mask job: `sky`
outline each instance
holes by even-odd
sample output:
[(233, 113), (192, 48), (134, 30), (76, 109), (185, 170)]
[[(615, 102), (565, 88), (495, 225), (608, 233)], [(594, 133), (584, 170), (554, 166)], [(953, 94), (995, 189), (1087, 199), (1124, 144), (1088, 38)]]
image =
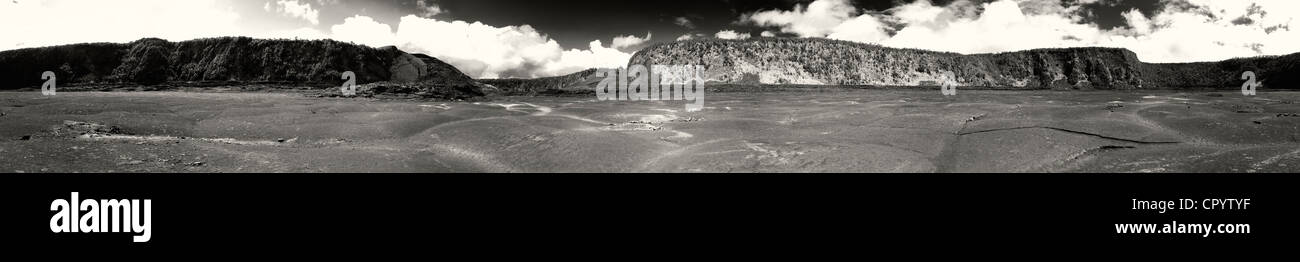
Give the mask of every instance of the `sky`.
[(268, 38), (333, 39), (378, 47), (392, 45), (408, 52), (434, 55), (475, 78), (527, 78), (562, 75), (590, 68), (624, 66), (633, 53), (651, 44), (702, 38), (743, 39), (761, 37), (828, 38), (904, 48), (914, 48), (970, 54), (1045, 48), (1094, 46), (1128, 48), (1145, 62), (1191, 62), (1300, 52), (1300, 28), (1292, 29), (1293, 22), (1300, 27), (1300, 0), (769, 0), (676, 0), (648, 1), (594, 0), (95, 0), (0, 0), (0, 50), (89, 42), (128, 42), (149, 36), (175, 41), (206, 37), (237, 36)]

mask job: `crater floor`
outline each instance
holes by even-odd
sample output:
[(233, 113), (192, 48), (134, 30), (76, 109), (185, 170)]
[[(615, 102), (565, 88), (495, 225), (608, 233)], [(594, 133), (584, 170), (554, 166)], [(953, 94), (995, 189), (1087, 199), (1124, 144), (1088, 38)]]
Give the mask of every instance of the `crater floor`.
[(703, 112), (684, 112), (684, 101), (596, 101), (594, 97), (500, 97), (491, 102), (438, 102), (352, 98), (316, 98), (294, 93), (113, 92), (61, 92), (51, 97), (36, 92), (0, 92), (0, 172), (1237, 172), (1300, 172), (1300, 92), (1264, 92), (1248, 97), (1236, 92), (1114, 91), (1028, 91), (962, 90), (955, 96), (944, 96), (937, 90), (824, 90), (747, 93), (706, 93)]

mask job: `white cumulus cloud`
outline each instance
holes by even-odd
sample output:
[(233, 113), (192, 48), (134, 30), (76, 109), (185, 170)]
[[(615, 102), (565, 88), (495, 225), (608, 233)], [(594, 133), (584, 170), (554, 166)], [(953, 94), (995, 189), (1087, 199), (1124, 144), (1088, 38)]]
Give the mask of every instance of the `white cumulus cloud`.
[[(564, 49), (554, 40), (528, 25), (496, 27), (478, 22), (446, 21), (410, 15), (402, 17), (395, 28), (378, 22), (368, 17), (359, 15), (344, 20), (343, 24), (332, 26), (331, 38), (374, 46), (394, 45), (407, 52), (422, 53), (439, 58), (455, 66), (464, 73), (477, 78), (504, 78), (508, 77), (529, 78), (563, 75), (591, 68), (608, 68), (625, 66), (632, 54), (618, 50), (615, 46), (606, 47), (598, 40), (590, 42), (586, 49)], [(630, 43), (624, 37), (623, 44)]]
[(1220, 1), (1186, 0), (1187, 5), (1169, 4), (1149, 18), (1149, 32), (1144, 29), (1145, 23), (1135, 16), (1129, 20), (1132, 32), (1117, 31), (1105, 35), (1098, 42), (1103, 45), (1129, 48), (1137, 52), (1143, 60), (1162, 62), (1173, 62), (1219, 60), (1235, 57), (1288, 54), (1300, 51), (1300, 31), (1292, 29), (1294, 23), (1300, 23), (1300, 1), (1255, 0), (1251, 1)]
[(1135, 32), (1142, 35), (1150, 34), (1152, 29), (1151, 21), (1143, 14), (1135, 8), (1123, 13), (1122, 15), (1126, 20), (1126, 21)]
[(796, 34), (802, 37), (823, 37), (831, 33), (833, 28), (854, 17), (859, 12), (846, 0), (817, 0), (805, 6), (797, 5), (792, 11), (776, 10), (761, 11), (744, 15), (740, 18), (741, 22), (752, 23), (762, 26), (771, 26), (780, 27), (781, 31)]
[(741, 40), (750, 38), (751, 36), (747, 33), (739, 33), (735, 31), (731, 30), (723, 30), (716, 33), (714, 37), (721, 39), (737, 39)]
[(1065, 13), (1053, 13), (1037, 15), (1025, 14), (1018, 2), (1011, 0), (1002, 0), (981, 5), (983, 12), (968, 18), (968, 6), (954, 7), (944, 7), (934, 6), (926, 1), (918, 1), (895, 9), (894, 14), (904, 22), (905, 26), (894, 35), (878, 42), (886, 46), (916, 48), (964, 53), (983, 53), (1045, 48), (1087, 46), (1096, 41), (1101, 31), (1094, 25), (1077, 23), (1072, 15)]
[(1291, 31), (1292, 23), (1300, 23), (1300, 1), (1286, 0), (1250, 0), (1230, 1), (1208, 0), (1163, 0), (1159, 9), (1151, 17), (1132, 9), (1121, 14), (1128, 26), (1114, 29), (1102, 29), (1097, 24), (1083, 20), (1083, 4), (1115, 5), (1115, 1), (1007, 0), (979, 3), (969, 0), (958, 0), (939, 7), (926, 0), (918, 0), (876, 13), (862, 13), (845, 0), (817, 0), (805, 7), (797, 5), (791, 11), (771, 10), (742, 15), (739, 22), (775, 28), (804, 37), (821, 37), (878, 44), (894, 47), (970, 53), (1004, 52), (1040, 48), (1094, 46), (1117, 47), (1134, 50), (1144, 62), (1174, 62), (1213, 61), (1236, 57), (1289, 54), (1300, 51), (1300, 31)]
[(330, 37), (336, 40), (350, 42), (376, 47), (391, 45), (397, 43), (392, 26), (375, 21), (372, 17), (357, 15), (351, 17), (345, 18), (343, 24), (333, 25), (330, 30)]
[(631, 35), (619, 36), (615, 37), (611, 43), (613, 48), (625, 48), (632, 47), (643, 44), (649, 41), (652, 37), (651, 33), (647, 32), (646, 36), (643, 38)]
[(862, 15), (839, 24), (831, 29), (831, 33), (826, 37), (834, 39), (872, 43), (881, 41), (891, 36), (884, 30), (885, 26), (879, 19), (871, 15)]
[(319, 25), (319, 11), (312, 7), (311, 3), (300, 2), (297, 0), (279, 0), (273, 3), (268, 2), (264, 7), (267, 11), (274, 12), (287, 16), (304, 20), (309, 22), (313, 25)]
[(220, 0), (189, 0), (185, 1), (165, 0), (67, 1), (21, 0), (23, 1), (0, 1), (0, 50), (89, 42), (129, 42), (145, 37), (155, 37), (175, 41), (206, 37), (241, 35), (245, 30), (235, 25), (240, 15)]
[(441, 7), (431, 0), (416, 0), (416, 4), (417, 8), (420, 12), (420, 17), (430, 18), (434, 16), (445, 12)]

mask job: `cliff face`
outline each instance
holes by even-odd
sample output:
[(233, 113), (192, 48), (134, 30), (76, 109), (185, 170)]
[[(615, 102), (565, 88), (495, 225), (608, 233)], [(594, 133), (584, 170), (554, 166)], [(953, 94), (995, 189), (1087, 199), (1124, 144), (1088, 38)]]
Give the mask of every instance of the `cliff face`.
[(1198, 88), (1220, 88), (1233, 89), (1240, 88), (1245, 81), (1240, 78), (1244, 71), (1253, 71), (1257, 76), (1256, 80), (1263, 84), (1260, 88), (1279, 89), (1295, 89), (1300, 88), (1300, 53), (1281, 56), (1270, 56), (1232, 59), (1216, 62), (1184, 63), (1152, 64), (1144, 64), (1142, 72), (1147, 82), (1157, 86), (1187, 87)]
[(22, 49), (0, 52), (0, 77), (14, 81), (0, 89), (13, 89), (40, 85), (44, 81), (39, 78), (42, 71), (54, 71), (58, 77), (60, 85), (82, 83), (123, 83), (147, 85), (174, 82), (213, 82), (280, 83), (324, 87), (342, 85), (341, 73), (353, 70), (358, 84), (384, 81), (424, 85), (441, 88), (447, 87), (477, 89), (481, 85), (451, 66), (428, 56), (406, 53), (393, 47), (374, 48), (329, 40), (267, 40), (242, 37), (225, 37), (176, 42), (147, 38), (124, 44), (96, 43)]
[[(953, 81), (959, 86), (970, 86), (1030, 89), (1160, 89), (1208, 86), (1221, 86), (1230, 82), (1240, 87), (1239, 77), (1245, 65), (1256, 65), (1262, 73), (1261, 78), (1271, 77), (1282, 81), (1276, 72), (1295, 72), (1295, 63), (1273, 58), (1245, 59), (1253, 62), (1224, 62), (1188, 64), (1148, 64), (1140, 62), (1132, 51), (1115, 48), (1084, 48), (1040, 49), (1005, 53), (964, 55), (953, 53), (893, 48), (844, 41), (821, 39), (760, 38), (752, 40), (699, 40), (674, 42), (648, 47), (634, 55), (629, 64), (698, 64), (706, 66), (709, 79), (724, 83), (806, 84), (901, 86), (934, 86), (946, 81)], [(1221, 77), (1235, 71), (1237, 78)], [(1189, 76), (1206, 79), (1183, 79)]]

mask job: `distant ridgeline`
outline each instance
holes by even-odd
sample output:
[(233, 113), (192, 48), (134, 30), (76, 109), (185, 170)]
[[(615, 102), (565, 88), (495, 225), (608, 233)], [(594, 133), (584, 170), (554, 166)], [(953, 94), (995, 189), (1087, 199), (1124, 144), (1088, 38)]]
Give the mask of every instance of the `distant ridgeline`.
[[(699, 39), (658, 44), (635, 53), (628, 65), (705, 65), (707, 78), (716, 83), (756, 84), (809, 84), (899, 86), (936, 86), (947, 80), (961, 86), (1031, 89), (1121, 89), (1240, 88), (1244, 71), (1254, 71), (1265, 89), (1300, 89), (1300, 54), (1233, 59), (1217, 62), (1155, 64), (1140, 62), (1132, 51), (1115, 48), (1079, 48), (1039, 49), (1006, 53), (961, 55), (956, 53), (882, 47), (877, 45), (816, 38), (760, 38), (748, 40)], [(199, 85), (277, 84), (327, 88), (342, 85), (341, 73), (353, 70), (358, 85), (373, 84), (375, 92), (394, 91), (461, 97), (480, 96), (485, 92), (509, 95), (584, 94), (594, 92), (597, 68), (562, 76), (531, 79), (472, 79), (444, 61), (422, 54), (408, 54), (394, 47), (375, 48), (330, 40), (267, 40), (242, 37), (220, 37), (177, 42), (148, 38), (128, 43), (90, 43), (0, 51), (0, 89), (16, 89), (41, 86), (43, 71), (55, 72), (58, 85), (101, 84), (154, 85), (158, 84)]]
[(478, 79), (482, 83), (492, 85), (498, 89), (502, 95), (527, 95), (550, 94), (594, 94), (596, 84), (600, 82), (603, 78), (598, 78), (594, 76), (598, 69), (593, 68), (561, 76), (537, 78), (533, 79)]
[(153, 38), (147, 38), (124, 44), (112, 43), (91, 43), (0, 51), (0, 75), (6, 82), (0, 89), (14, 89), (38, 86), (45, 81), (39, 78), (43, 71), (53, 71), (57, 76), (59, 85), (72, 84), (110, 84), (115, 83), (149, 85), (168, 83), (202, 83), (206, 82), (239, 83), (270, 83), (324, 87), (337, 86), (343, 83), (341, 76), (344, 71), (354, 71), (357, 85), (375, 82), (407, 83), (440, 91), (478, 92), (481, 85), (452, 66), (437, 59), (423, 54), (408, 54), (394, 47), (375, 48), (330, 40), (268, 40), (243, 37), (223, 37), (174, 42)]
[(759, 38), (750, 40), (728, 40), (706, 39), (664, 43), (648, 47), (636, 53), (628, 63), (645, 65), (700, 64), (706, 66), (708, 78), (721, 83), (808, 84), (896, 86), (936, 86), (945, 81), (955, 81), (957, 86), (993, 87), (1024, 89), (1122, 89), (1241, 88), (1241, 76), (1244, 71), (1254, 71), (1265, 88), (1300, 88), (1300, 53), (1290, 55), (1235, 59), (1218, 62), (1155, 64), (1140, 62), (1134, 53), (1125, 49), (1092, 47), (1080, 48), (1039, 49), (1006, 53), (961, 55), (956, 53), (894, 48), (844, 41), (815, 38)]

